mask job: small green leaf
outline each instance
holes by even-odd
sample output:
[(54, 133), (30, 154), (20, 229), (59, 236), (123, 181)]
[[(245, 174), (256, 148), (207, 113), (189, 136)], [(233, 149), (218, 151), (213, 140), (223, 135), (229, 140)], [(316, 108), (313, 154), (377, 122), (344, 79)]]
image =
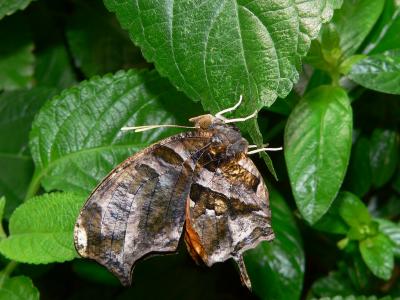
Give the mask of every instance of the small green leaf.
[(104, 74), (110, 72), (114, 72), (120, 69), (127, 69), (137, 66), (146, 67), (146, 63), (141, 54), (139, 48), (136, 48), (130, 40), (128, 34), (120, 28), (114, 15), (109, 13), (105, 8), (101, 1), (95, 0), (83, 1), (76, 2), (75, 13), (68, 18), (68, 24), (66, 33), (69, 46), (72, 52), (76, 66), (81, 69), (87, 77)]
[(387, 130), (375, 129), (372, 134), (371, 139), (370, 156), (370, 160), (372, 175), (372, 182), (376, 187), (380, 187), (384, 185), (392, 176), (396, 170), (399, 153), (399, 139), (398, 134), (394, 131)]
[(370, 147), (370, 143), (368, 139), (364, 137), (360, 137), (356, 142), (352, 150), (350, 161), (345, 180), (345, 185), (346, 189), (360, 197), (364, 195), (368, 192), (370, 188), (372, 183), (372, 179), (371, 168), (369, 160)]
[(126, 72), (121, 71), (114, 75), (110, 74), (101, 77), (95, 77), (76, 86), (63, 91), (61, 95), (57, 96), (43, 107), (34, 122), (30, 138), (30, 146), (36, 169), (33, 181), (36, 187), (41, 183), (47, 191), (55, 189), (88, 194), (104, 176), (122, 161), (144, 147), (178, 131), (174, 129), (156, 129), (142, 133), (126, 132), (120, 130), (124, 126), (155, 124), (173, 124), (186, 125), (189, 117), (201, 113), (198, 108), (182, 94), (176, 91), (166, 79), (161, 79), (156, 72), (130, 70)]
[(393, 252), (395, 256), (400, 258), (400, 225), (385, 219), (375, 219), (375, 221), (377, 221), (379, 225), (379, 230), (389, 238), (393, 244)]
[[(280, 194), (275, 189), (269, 189), (270, 194), (272, 217), (272, 226), (274, 229), (276, 237), (273, 242), (263, 242), (254, 249), (247, 251), (245, 255), (245, 261), (252, 284), (254, 293), (262, 299), (299, 299), (301, 293), (304, 273), (304, 254), (299, 230), (289, 208)], [(272, 290), (271, 286), (275, 287)]]
[(0, 96), (0, 139), (2, 142), (0, 144), (0, 195), (6, 195), (7, 201), (5, 216), (8, 217), (12, 211), (25, 197), (28, 186), (33, 174), (33, 165), (28, 146), (28, 135), (35, 115), (46, 100), (55, 95), (55, 90), (50, 88), (34, 88), (30, 90), (20, 90), (7, 92), (3, 92)]
[(5, 90), (14, 90), (19, 88), (30, 87), (32, 84), (35, 58), (32, 52), (34, 47), (29, 30), (29, 27), (25, 20), (19, 14), (5, 19), (0, 22), (0, 38), (1, 42), (0, 55), (0, 91)]
[(188, 1), (147, 0), (134, 2), (127, 0), (120, 1), (106, 0), (105, 4), (110, 11), (115, 12), (123, 28), (127, 29), (135, 43), (140, 46), (147, 61), (154, 62), (159, 73), (168, 77), (172, 83), (194, 100), (201, 100), (205, 109), (215, 113), (233, 105), (238, 99), (240, 94), (244, 94), (244, 102), (237, 115), (244, 116), (273, 103), (279, 94), (282, 98), (289, 93), (293, 85), (298, 79), (297, 65), (301, 57), (306, 54), (311, 40), (317, 36), (321, 23), (329, 20), (341, 1), (331, 0), (326, 1), (314, 0), (306, 0), (298, 2), (266, 1), (208, 1), (204, 2)]
[(352, 67), (349, 74), (349, 78), (364, 87), (385, 93), (400, 94), (400, 48), (395, 50), (391, 50), (383, 53), (370, 56), (360, 61), (354, 65)]
[(352, 110), (346, 92), (340, 88), (331, 86), (322, 86), (313, 90), (304, 97), (293, 110), (288, 120), (285, 131), (284, 144), (285, 158), (294, 197), (301, 214), (310, 224), (314, 223), (324, 215), (337, 195), (345, 174), (350, 155), (352, 136)]
[(350, 295), (355, 293), (354, 288), (346, 277), (339, 272), (335, 271), (328, 274), (327, 276), (320, 278), (313, 283), (309, 293), (309, 297), (306, 299), (313, 299), (321, 297), (333, 297), (339, 295)]
[(33, 0), (5, 0), (0, 3), (0, 20), (4, 17), (12, 14), (18, 10), (22, 10), (26, 8)]
[(385, 1), (383, 0), (376, 0), (372, 1), (368, 0), (355, 0), (353, 1), (344, 1), (343, 6), (335, 14), (332, 20), (338, 30), (340, 38), (340, 45), (345, 58), (355, 53), (370, 31), (378, 19), (383, 9)]
[(374, 275), (382, 279), (386, 280), (390, 279), (394, 265), (393, 246), (390, 240), (383, 234), (379, 234), (375, 236), (368, 238), (364, 240), (359, 243), (359, 247), (363, 260)]
[(6, 278), (4, 279), (3, 283), (0, 287), (0, 300), (39, 300), (40, 295), (38, 290), (33, 284), (30, 278), (25, 276), (16, 276), (18, 277)]
[(341, 192), (338, 196), (337, 200), (339, 205), (339, 214), (348, 225), (354, 227), (359, 227), (364, 225), (368, 225), (371, 221), (371, 216), (367, 208), (363, 202), (355, 195), (351, 193), (347, 192)]
[(19, 262), (39, 264), (41, 263), (60, 262), (74, 259), (77, 255), (74, 247), (73, 238), (73, 228), (80, 210), (85, 200), (84, 196), (67, 193), (54, 193), (38, 196), (33, 198), (16, 209), (11, 217), (9, 226), (10, 234), (8, 238), (0, 241), (0, 252), (9, 259)]

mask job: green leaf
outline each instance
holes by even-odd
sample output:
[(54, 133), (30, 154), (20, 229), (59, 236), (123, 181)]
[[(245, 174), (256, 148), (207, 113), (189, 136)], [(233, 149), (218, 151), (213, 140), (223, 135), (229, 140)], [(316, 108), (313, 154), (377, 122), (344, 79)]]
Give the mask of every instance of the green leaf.
[(33, 284), (30, 278), (25, 276), (16, 276), (18, 277), (6, 278), (4, 279), (3, 283), (0, 287), (0, 300), (39, 300), (39, 292)]
[(270, 242), (263, 242), (254, 249), (247, 251), (245, 255), (245, 261), (253, 287), (253, 292), (262, 299), (299, 299), (301, 294), (304, 272), (304, 265), (305, 261), (300, 232), (289, 208), (280, 194), (275, 189), (269, 189), (270, 194), (272, 215), (272, 226), (274, 229), (276, 237), (274, 241)]
[(5, 195), (7, 199), (6, 212), (5, 214), (7, 218), (11, 212), (25, 197), (27, 189), (33, 173), (33, 165), (28, 146), (28, 137), (32, 122), (35, 115), (46, 100), (54, 95), (55, 90), (48, 88), (34, 88), (30, 90), (20, 90), (7, 92), (3, 92), (0, 96), (0, 113), (1, 117), (0, 122), (0, 159), (0, 195)]
[(313, 225), (313, 228), (322, 231), (335, 234), (340, 234), (344, 235), (348, 233), (349, 227), (345, 221), (341, 218), (339, 211), (342, 203), (341, 198), (341, 194), (339, 194), (334, 201), (327, 212), (324, 215), (324, 216)]
[(2, 45), (0, 49), (0, 90), (14, 90), (19, 88), (30, 87), (32, 84), (34, 65), (35, 60), (32, 53), (34, 46), (29, 31), (29, 27), (25, 20), (20, 15), (16, 15), (5, 19), (0, 22), (0, 39)]
[(339, 33), (340, 39), (340, 45), (345, 58), (355, 53), (370, 31), (378, 19), (383, 9), (385, 1), (383, 0), (376, 0), (372, 1), (368, 0), (354, 0), (352, 1), (344, 1), (343, 6), (335, 14), (332, 21)]
[(284, 144), (284, 153), (294, 198), (302, 216), (310, 223), (314, 223), (324, 215), (337, 195), (345, 174), (350, 155), (352, 136), (352, 110), (346, 92), (339, 87), (327, 86), (322, 86), (311, 91), (299, 102), (290, 115), (285, 129)]
[(282, 98), (289, 93), (294, 82), (298, 81), (298, 73), (296, 69), (300, 59), (307, 52), (311, 39), (316, 37), (322, 22), (328, 21), (332, 17), (333, 9), (340, 5), (342, 1), (330, 0), (326, 1), (312, 0), (286, 2), (278, 1), (244, 1), (240, 0), (222, 1), (168, 1), (150, 0), (133, 2), (128, 0), (119, 1), (106, 0), (105, 4), (110, 11), (115, 12), (123, 28), (127, 29), (135, 43), (140, 46), (146, 59), (154, 63), (159, 72), (170, 79), (172, 83), (194, 100), (201, 100), (204, 108), (214, 113), (236, 104), (240, 94), (244, 94), (244, 103), (235, 115), (245, 116), (273, 103), (279, 94)]
[(60, 42), (56, 42), (43, 49), (37, 53), (37, 60), (35, 68), (35, 72), (34, 77), (38, 86), (48, 86), (55, 87), (62, 89), (69, 87), (76, 83), (76, 77), (73, 69), (70, 63), (67, 51), (64, 45)]
[(142, 133), (124, 132), (119, 129), (124, 126), (155, 124), (186, 124), (189, 117), (200, 113), (197, 107), (182, 94), (176, 91), (166, 79), (161, 79), (156, 72), (130, 70), (126, 72), (121, 71), (113, 75), (109, 74), (103, 77), (95, 77), (76, 86), (63, 91), (61, 95), (57, 96), (40, 111), (35, 120), (30, 137), (30, 146), (36, 168), (33, 186), (37, 187), (41, 181), (47, 191), (55, 189), (83, 193), (89, 193), (107, 173), (119, 163), (142, 148), (178, 131), (174, 129), (156, 129)]
[(375, 219), (375, 221), (377, 221), (379, 225), (379, 230), (388, 237), (391, 241), (393, 245), (393, 252), (395, 256), (400, 258), (400, 225), (385, 219)]
[(359, 243), (359, 247), (363, 260), (374, 275), (382, 279), (386, 280), (390, 279), (394, 265), (393, 246), (390, 240), (386, 236), (382, 234), (377, 235), (364, 240)]
[(370, 157), (370, 161), (372, 173), (372, 182), (376, 187), (380, 187), (384, 185), (392, 176), (396, 170), (399, 153), (399, 139), (398, 135), (395, 131), (387, 130), (375, 129), (372, 134), (371, 138)]
[(368, 39), (368, 46), (365, 48), (364, 53), (375, 54), (384, 52), (388, 50), (394, 49), (399, 47), (400, 31), (400, 3), (396, 0), (387, 0), (383, 11), (378, 21), (370, 35)]
[(361, 197), (367, 193), (371, 187), (372, 179), (371, 169), (369, 159), (370, 147), (370, 143), (368, 139), (364, 137), (358, 138), (352, 150), (350, 161), (345, 180), (345, 185), (346, 189), (360, 197)]
[(84, 196), (67, 193), (53, 193), (35, 197), (18, 207), (14, 212), (10, 219), (9, 229), (10, 233), (9, 237), (0, 241), (0, 252), (5, 256), (10, 259), (18, 262), (40, 264), (41, 263), (62, 262), (74, 259), (77, 255), (73, 241), (73, 228), (80, 210), (85, 200)]
[(391, 50), (384, 53), (373, 55), (366, 58), (353, 65), (348, 76), (351, 79), (362, 86), (366, 88), (386, 93), (395, 94), (400, 94), (400, 48), (395, 50)]
[(339, 204), (339, 214), (348, 225), (354, 227), (359, 227), (364, 225), (368, 225), (371, 221), (371, 216), (367, 208), (361, 200), (355, 195), (348, 192), (340, 192), (337, 200)]
[(326, 276), (318, 279), (314, 282), (310, 290), (308, 299), (313, 299), (321, 297), (333, 297), (339, 295), (351, 295), (355, 293), (354, 289), (348, 279), (339, 272), (335, 271), (330, 273)]
[(110, 72), (114, 72), (120, 69), (127, 69), (137, 66), (145, 67), (146, 64), (140, 52), (140, 49), (135, 47), (130, 40), (128, 34), (121, 29), (114, 16), (107, 11), (101, 1), (95, 0), (89, 1), (81, 1), (76, 3), (75, 12), (68, 20), (67, 35), (68, 43), (72, 52), (76, 66), (81, 69), (87, 77), (103, 74)]
[(33, 0), (5, 0), (0, 3), (0, 21), (4, 16), (8, 16), (12, 14), (18, 10), (22, 10), (26, 8)]

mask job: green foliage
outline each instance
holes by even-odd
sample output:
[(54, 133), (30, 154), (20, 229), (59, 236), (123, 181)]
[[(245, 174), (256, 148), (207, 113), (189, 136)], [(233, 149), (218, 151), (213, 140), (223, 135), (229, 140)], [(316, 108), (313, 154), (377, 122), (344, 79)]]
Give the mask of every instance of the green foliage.
[(361, 241), (359, 245), (360, 251), (363, 258), (365, 262), (372, 272), (376, 276), (386, 280), (390, 279), (394, 265), (393, 250), (392, 245), (390, 241), (386, 236), (382, 234), (378, 234)]
[[(73, 54), (76, 66), (80, 68), (87, 77), (117, 71), (122, 68), (125, 69), (142, 66), (146, 66), (138, 48), (134, 47), (129, 39), (128, 34), (119, 27), (113, 15), (105, 10), (103, 5), (100, 1), (94, 0), (89, 1), (78, 2), (73, 16), (69, 19), (67, 33), (68, 43)], [(90, 14), (90, 18), (86, 17)]]
[(7, 18), (0, 23), (0, 40), (2, 41), (2, 45), (0, 49), (0, 90), (14, 90), (20, 88), (32, 86), (32, 78), (35, 58), (32, 53), (34, 47), (32, 41), (28, 24), (18, 15)]
[[(252, 283), (253, 291), (262, 299), (295, 299), (299, 298), (302, 288), (304, 267), (304, 256), (300, 234), (294, 219), (291, 215), (289, 208), (280, 194), (274, 190), (270, 190), (271, 209), (273, 214), (272, 221), (272, 225), (275, 230), (276, 239), (271, 243), (264, 242), (259, 245), (255, 249), (249, 250), (246, 254), (245, 260)], [(274, 289), (268, 287), (272, 285)]]
[[(311, 39), (315, 37), (322, 22), (329, 20), (338, 1), (331, 0), (325, 1), (308, 0), (297, 3), (257, 1), (213, 1), (201, 3), (192, 2), (148, 1), (142, 4), (125, 1), (106, 0), (105, 3), (109, 10), (115, 12), (123, 28), (128, 30), (133, 41), (140, 46), (146, 59), (154, 63), (161, 74), (168, 77), (178, 89), (182, 90), (192, 99), (201, 100), (204, 108), (215, 113), (235, 104), (240, 95), (244, 95), (244, 103), (236, 114), (248, 115), (274, 102), (278, 95), (282, 97), (287, 95), (298, 78), (296, 67), (300, 58), (306, 54)], [(258, 135), (254, 127), (251, 131), (253, 136)]]
[(1, 274), (0, 282), (0, 300), (22, 300), (20, 299), (29, 300), (39, 300), (39, 292), (32, 283), (31, 279), (25, 276), (20, 276), (9, 278), (4, 278), (4, 274)]
[(350, 155), (352, 128), (352, 113), (349, 101), (345, 91), (340, 88), (329, 86), (322, 86), (313, 90), (303, 98), (293, 110), (286, 125), (284, 146), (285, 150), (285, 157), (291, 185), (296, 202), (302, 216), (310, 223), (314, 223), (325, 214), (338, 192), (344, 177)]
[(354, 1), (344, 1), (341, 10), (336, 13), (332, 21), (336, 28), (340, 37), (340, 45), (343, 55), (347, 57), (355, 53), (373, 27), (373, 26), (378, 19), (384, 7), (385, 0), (376, 0), (372, 1), (366, 0), (356, 0)]
[[(0, 299), (39, 299), (39, 293), (30, 279), (41, 289), (43, 299), (253, 299), (394, 299), (400, 297), (399, 271), (400, 247), (400, 165), (399, 159), (400, 94), (400, 6), (398, 0), (382, 0), (208, 1), (104, 0), (104, 4), (98, 1), (71, 0), (51, 1), (8, 0), (0, 3), (0, 199)], [(114, 276), (95, 262), (77, 258), (73, 243), (73, 227), (80, 209), (90, 192), (109, 171), (136, 151), (182, 130), (167, 128), (137, 133), (121, 131), (121, 127), (151, 124), (170, 124), (187, 125), (190, 117), (210, 112), (215, 113), (234, 105), (242, 93), (244, 103), (227, 117), (243, 117), (257, 111), (257, 118), (237, 124), (252, 144), (284, 147), (284, 151), (252, 157), (269, 184), (272, 225), (277, 239), (270, 243), (264, 242), (245, 253), (245, 260), (253, 286), (253, 295), (241, 286), (238, 274), (228, 261), (205, 269), (194, 264), (183, 244), (178, 255), (154, 258), (139, 263), (134, 272), (134, 286), (123, 288)]]
[(6, 16), (12, 14), (18, 10), (22, 10), (26, 8), (33, 0), (9, 0), (7, 1), (2, 1), (0, 4), (0, 19), (1, 19)]
[(84, 196), (67, 193), (52, 193), (35, 197), (17, 208), (12, 215), (10, 219), (9, 229), (10, 233), (9, 237), (0, 241), (0, 251), (5, 257), (19, 262), (32, 263), (37, 264), (42, 263), (61, 262), (74, 259), (77, 255), (73, 243), (73, 228), (77, 217), (84, 202)]
[(8, 217), (13, 209), (22, 202), (26, 194), (33, 172), (33, 164), (28, 147), (28, 138), (34, 116), (39, 110), (43, 103), (56, 93), (54, 88), (36, 87), (32, 89), (22, 89), (15, 91), (5, 92), (0, 95), (0, 114), (2, 117), (0, 121), (0, 140), (5, 142), (0, 143), (0, 195), (5, 195), (7, 199), (6, 216)]
[(400, 94), (400, 49), (393, 50), (379, 54), (373, 55), (361, 60), (352, 66), (349, 76), (352, 80), (364, 87), (374, 90), (386, 93)]
[(375, 186), (380, 187), (386, 183), (393, 175), (396, 169), (397, 164), (399, 155), (399, 137), (397, 133), (393, 131), (376, 129), (373, 133), (371, 138), (370, 159), (371, 168), (372, 174), (372, 182)]

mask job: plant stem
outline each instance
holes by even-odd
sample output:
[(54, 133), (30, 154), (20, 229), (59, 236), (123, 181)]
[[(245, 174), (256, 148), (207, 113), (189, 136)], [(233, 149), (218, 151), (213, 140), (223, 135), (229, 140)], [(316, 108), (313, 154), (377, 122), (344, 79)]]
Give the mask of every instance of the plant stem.
[(25, 202), (34, 196), (35, 196), (38, 191), (40, 187), (40, 181), (42, 176), (39, 175), (35, 172), (29, 185), (24, 199), (23, 201)]

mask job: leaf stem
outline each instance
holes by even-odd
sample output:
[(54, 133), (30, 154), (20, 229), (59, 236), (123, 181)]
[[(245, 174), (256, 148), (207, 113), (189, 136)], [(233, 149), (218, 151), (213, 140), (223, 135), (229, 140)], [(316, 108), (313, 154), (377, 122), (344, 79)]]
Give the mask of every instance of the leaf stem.
[(40, 187), (41, 177), (43, 177), (39, 175), (35, 172), (29, 185), (24, 199), (23, 201), (25, 202), (34, 196), (35, 196), (38, 191)]
[(19, 263), (15, 261), (10, 261), (2, 271), (1, 273), (0, 280), (0, 288), (3, 286), (4, 282), (12, 273), (18, 265)]

